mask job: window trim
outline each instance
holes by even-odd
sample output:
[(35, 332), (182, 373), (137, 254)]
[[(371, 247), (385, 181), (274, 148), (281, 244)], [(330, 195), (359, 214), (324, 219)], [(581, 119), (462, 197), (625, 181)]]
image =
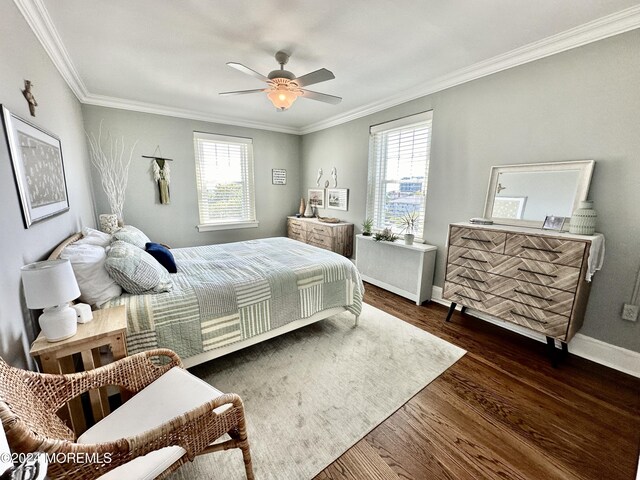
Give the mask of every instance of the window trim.
[(257, 218), (256, 201), (255, 172), (255, 165), (253, 151), (253, 138), (228, 135), (224, 135), (198, 131), (194, 131), (193, 133), (197, 199), (198, 217), (202, 222), (201, 202), (202, 196), (202, 190), (200, 170), (201, 169), (199, 152), (198, 141), (202, 140), (220, 143), (224, 143), (245, 145), (249, 145), (248, 154), (249, 172), (246, 177), (247, 182), (243, 182), (243, 189), (250, 190), (250, 196), (250, 209), (253, 218), (236, 221), (232, 221), (228, 219), (223, 219), (219, 222), (200, 223), (195, 227), (201, 232), (250, 228), (256, 228), (260, 225)]
[[(367, 186), (367, 192), (365, 213), (367, 218), (370, 217), (375, 219), (370, 207), (375, 201), (370, 201), (370, 195), (375, 197), (376, 181), (376, 169), (372, 162), (374, 153), (373, 149), (375, 135), (382, 133), (389, 133), (395, 130), (400, 130), (418, 126), (427, 122), (431, 122), (429, 136), (429, 146), (433, 136), (433, 110), (430, 110), (369, 126), (369, 132), (370, 142), (369, 144)], [(426, 224), (427, 195), (425, 194), (423, 206), (424, 218), (421, 232), (415, 232), (414, 243), (424, 243)], [(429, 171), (429, 167), (431, 159), (431, 151), (430, 147), (427, 164), (427, 172)], [(379, 227), (374, 227), (374, 231), (381, 231)], [(390, 182), (384, 178), (380, 183)], [(428, 173), (424, 180), (428, 183)]]
[(204, 232), (222, 230), (227, 230), (249, 228), (255, 228), (259, 227), (259, 221), (245, 221), (241, 222), (225, 222), (215, 223), (201, 224), (197, 225), (198, 232)]

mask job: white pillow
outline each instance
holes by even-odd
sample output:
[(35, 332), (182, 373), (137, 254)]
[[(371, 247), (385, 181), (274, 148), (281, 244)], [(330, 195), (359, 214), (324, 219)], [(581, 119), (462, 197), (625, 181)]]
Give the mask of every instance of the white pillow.
[(110, 276), (105, 267), (106, 253), (105, 248), (96, 245), (88, 244), (79, 244), (76, 242), (64, 248), (60, 256), (61, 258), (70, 260), (81, 293), (80, 300), (85, 303), (92, 305), (100, 306), (111, 299), (121, 295), (122, 289)]
[(75, 244), (87, 244), (105, 247), (109, 246), (112, 241), (112, 235), (93, 229), (94, 228), (85, 227), (82, 231), (83, 237), (75, 242)]

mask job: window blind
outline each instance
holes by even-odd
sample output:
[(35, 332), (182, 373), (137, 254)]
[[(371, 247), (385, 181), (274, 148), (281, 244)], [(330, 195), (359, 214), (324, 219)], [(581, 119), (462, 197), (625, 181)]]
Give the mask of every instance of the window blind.
[(413, 233), (419, 237), (423, 236), (430, 154), (432, 121), (432, 112), (430, 111), (370, 127), (368, 188), (367, 199), (367, 217), (372, 218), (375, 231), (388, 228), (397, 233), (403, 232), (398, 220), (404, 215), (416, 213), (417, 218), (416, 227)]
[(194, 144), (196, 167), (196, 175), (200, 224), (205, 225), (217, 225), (250, 222), (256, 222), (254, 173), (252, 139), (247, 138), (224, 136), (198, 132), (194, 132)]

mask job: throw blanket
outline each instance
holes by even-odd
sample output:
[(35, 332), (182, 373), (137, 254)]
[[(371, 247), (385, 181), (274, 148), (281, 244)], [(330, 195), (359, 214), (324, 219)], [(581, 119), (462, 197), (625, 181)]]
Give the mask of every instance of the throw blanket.
[(126, 305), (128, 321), (127, 344), (129, 354), (160, 347), (172, 349), (184, 358), (246, 339), (333, 307), (344, 307), (356, 316), (360, 314), (364, 289), (358, 272), (352, 262), (340, 255), (286, 238), (270, 238), (236, 243), (172, 249), (179, 272), (172, 275), (173, 291), (164, 293), (141, 295), (124, 294), (103, 306)]

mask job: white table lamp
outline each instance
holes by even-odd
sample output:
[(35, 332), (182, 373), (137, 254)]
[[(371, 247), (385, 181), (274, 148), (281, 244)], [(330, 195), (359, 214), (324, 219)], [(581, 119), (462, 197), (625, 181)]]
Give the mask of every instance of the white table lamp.
[(75, 310), (69, 306), (69, 302), (80, 296), (80, 291), (69, 260), (50, 260), (32, 263), (21, 268), (25, 295), (28, 309), (44, 309), (43, 313), (39, 318), (39, 323), (44, 335), (49, 342), (60, 341), (72, 337), (77, 332), (77, 315)]

